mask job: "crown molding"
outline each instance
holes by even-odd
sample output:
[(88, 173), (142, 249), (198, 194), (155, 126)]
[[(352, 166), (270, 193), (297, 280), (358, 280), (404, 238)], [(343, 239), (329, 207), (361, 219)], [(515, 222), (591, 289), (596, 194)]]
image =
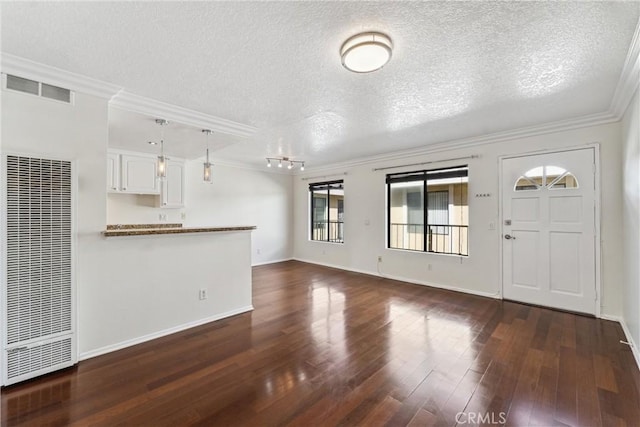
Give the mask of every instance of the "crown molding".
[(73, 91), (87, 94), (102, 98), (110, 99), (121, 90), (121, 87), (95, 79), (36, 62), (3, 52), (0, 55), (0, 68), (2, 73), (14, 75), (25, 78), (68, 89)]
[(151, 116), (158, 117), (203, 129), (210, 129), (216, 132), (247, 138), (256, 133), (257, 128), (170, 104), (136, 95), (125, 91), (119, 86), (13, 55), (0, 51), (0, 69), (2, 73), (10, 74), (69, 89), (78, 92), (110, 100), (110, 105), (121, 109)]
[(533, 126), (467, 138), (440, 142), (416, 149), (410, 149), (366, 157), (353, 161), (340, 162), (325, 166), (306, 166), (304, 173), (296, 170), (295, 175), (304, 175), (308, 172), (314, 173), (334, 170), (396, 160), (402, 160), (413, 157), (485, 145), (565, 131), (616, 122), (620, 119), (609, 112), (605, 112)]
[(110, 105), (117, 108), (128, 111), (147, 115), (153, 117), (157, 117), (202, 129), (209, 129), (215, 132), (246, 138), (256, 134), (257, 128), (214, 116), (209, 115), (193, 110), (133, 94), (122, 90), (110, 100)]
[(609, 110), (613, 114), (620, 120), (623, 116), (633, 96), (637, 89), (640, 82), (640, 20), (639, 18), (627, 55)]

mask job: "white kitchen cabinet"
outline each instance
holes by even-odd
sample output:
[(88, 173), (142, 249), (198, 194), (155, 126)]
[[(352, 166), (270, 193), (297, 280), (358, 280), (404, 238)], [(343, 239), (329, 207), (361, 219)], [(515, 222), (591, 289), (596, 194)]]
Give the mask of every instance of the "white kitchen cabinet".
[(118, 192), (120, 189), (120, 157), (118, 154), (109, 152), (107, 156), (107, 192)]
[(160, 207), (167, 208), (178, 208), (184, 206), (184, 188), (185, 166), (184, 162), (175, 160), (167, 160), (167, 175), (165, 179), (161, 181), (161, 186)]
[(143, 194), (160, 194), (160, 190), (159, 181), (156, 175), (156, 157), (148, 155), (121, 154), (121, 172), (120, 176), (121, 180), (120, 192), (126, 193)]
[(185, 171), (185, 162), (181, 159), (167, 159), (167, 176), (162, 180), (156, 177), (157, 157), (150, 154), (123, 151), (109, 150), (107, 157), (107, 191), (111, 193), (124, 193), (158, 195), (157, 207), (174, 208), (184, 207)]

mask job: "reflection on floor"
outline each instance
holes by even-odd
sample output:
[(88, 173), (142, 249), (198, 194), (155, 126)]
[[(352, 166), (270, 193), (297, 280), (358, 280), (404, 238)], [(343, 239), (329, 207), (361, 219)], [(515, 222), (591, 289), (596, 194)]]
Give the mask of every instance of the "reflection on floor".
[(616, 323), (523, 305), (430, 288), (292, 261), (253, 268), (255, 312), (215, 322), (80, 363), (77, 367), (2, 390), (2, 425), (186, 425), (417, 425), (471, 425), (480, 424), (604, 426), (617, 425), (640, 425), (640, 375), (628, 347), (618, 342), (625, 337)]

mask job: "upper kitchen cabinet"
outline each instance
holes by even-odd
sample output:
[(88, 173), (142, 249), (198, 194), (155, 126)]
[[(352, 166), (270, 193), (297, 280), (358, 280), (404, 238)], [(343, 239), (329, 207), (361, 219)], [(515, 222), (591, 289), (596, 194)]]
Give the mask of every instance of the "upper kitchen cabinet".
[(184, 206), (184, 188), (185, 166), (184, 162), (175, 160), (167, 160), (167, 171), (166, 178), (161, 183), (161, 188), (160, 207), (167, 208), (178, 208)]
[(160, 194), (160, 188), (157, 176), (156, 165), (156, 156), (125, 154), (121, 154), (121, 191), (126, 193), (143, 194)]
[(122, 193), (152, 195), (159, 195), (157, 206), (165, 208), (178, 208), (184, 206), (185, 171), (185, 164), (183, 160), (173, 159), (167, 159), (167, 173), (166, 178), (162, 180), (157, 177), (157, 156), (141, 153), (109, 150), (107, 157), (107, 191), (111, 193)]
[(109, 152), (107, 155), (107, 192), (118, 192), (120, 189), (120, 156), (115, 153)]
[(143, 194), (160, 195), (160, 190), (159, 181), (156, 176), (156, 157), (151, 155), (113, 151), (109, 150), (107, 157), (107, 191), (113, 193), (122, 193)]

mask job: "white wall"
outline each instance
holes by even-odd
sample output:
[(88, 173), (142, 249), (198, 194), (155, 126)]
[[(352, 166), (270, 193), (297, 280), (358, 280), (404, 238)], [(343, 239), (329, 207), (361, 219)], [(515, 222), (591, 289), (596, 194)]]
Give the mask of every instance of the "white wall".
[[(95, 271), (102, 277), (94, 277), (90, 287), (83, 283), (84, 296), (79, 299), (80, 317), (80, 357), (84, 358), (110, 351), (171, 332), (252, 309), (250, 254), (250, 231), (236, 232), (158, 235), (103, 238), (96, 247), (102, 261)], [(199, 301), (199, 289), (207, 289), (208, 299)]]
[(81, 338), (94, 334), (94, 328), (104, 319), (92, 319), (88, 306), (93, 306), (91, 290), (96, 283), (96, 275), (102, 274), (102, 261), (99, 251), (101, 244), (100, 232), (104, 229), (106, 216), (106, 152), (108, 129), (106, 100), (80, 94), (76, 94), (74, 106), (15, 92), (2, 91), (2, 137), (0, 149), (4, 153), (29, 154), (74, 160), (78, 179), (76, 203), (77, 207), (75, 221), (77, 231), (76, 250), (76, 280), (78, 296), (78, 311), (79, 325), (78, 334)]
[[(174, 208), (158, 208), (157, 203), (159, 196), (153, 195), (143, 195), (120, 193), (107, 193), (107, 224), (144, 224), (167, 223), (185, 223), (180, 214), (187, 211), (186, 209)], [(167, 220), (162, 222), (159, 217), (160, 214), (166, 214)]]
[[(106, 196), (106, 158), (108, 139), (107, 100), (78, 93), (72, 106), (20, 93), (2, 91), (2, 128), (1, 151), (71, 159), (76, 161), (78, 182), (76, 222), (77, 228), (76, 262), (78, 349), (81, 357), (106, 351), (185, 326), (247, 309), (251, 299), (249, 233), (219, 233), (195, 235), (152, 236), (103, 238), (101, 234), (107, 222)], [(201, 286), (209, 288), (210, 298), (205, 301), (198, 301), (198, 290)]]
[[(202, 183), (202, 160), (195, 160), (186, 162), (185, 191), (185, 207), (180, 209), (156, 208), (156, 195), (109, 194), (107, 206), (107, 223), (112, 224), (159, 223), (159, 213), (167, 214), (167, 223), (182, 223), (186, 226), (213, 226), (254, 225), (258, 227), (252, 234), (252, 264), (258, 264), (292, 258), (292, 177), (288, 175), (228, 166), (213, 165), (213, 184)], [(184, 212), (185, 220), (181, 219)]]
[(187, 213), (185, 225), (190, 226), (215, 225), (256, 225), (257, 229), (252, 234), (252, 261), (254, 265), (267, 262), (290, 259), (293, 251), (293, 236), (291, 224), (293, 223), (293, 178), (289, 175), (218, 165), (213, 166), (213, 184), (202, 184), (202, 161), (196, 160), (187, 163)]
[(624, 175), (623, 184), (623, 222), (624, 238), (622, 247), (624, 259), (624, 272), (622, 293), (624, 302), (622, 314), (631, 336), (629, 338), (633, 341), (637, 356), (640, 343), (640, 194), (640, 96), (637, 90), (624, 116), (622, 123), (623, 157), (623, 171)]
[[(501, 238), (499, 226), (489, 231), (489, 222), (497, 223), (499, 182), (498, 178), (499, 156), (588, 144), (598, 141), (601, 145), (602, 195), (602, 269), (603, 285), (602, 312), (618, 316), (621, 312), (620, 284), (622, 279), (621, 216), (621, 173), (620, 124), (610, 124), (544, 135), (415, 157), (324, 171), (309, 172), (310, 176), (348, 172), (345, 177), (345, 244), (337, 244), (308, 241), (308, 182), (297, 177), (294, 182), (295, 227), (294, 232), (294, 258), (370, 273), (377, 274), (377, 255), (384, 257), (379, 269), (382, 274), (419, 283), (430, 283), (488, 296), (498, 294), (501, 286), (500, 253)], [(469, 258), (385, 249), (385, 171), (372, 172), (372, 168), (465, 156), (479, 154), (479, 159), (439, 163), (433, 167), (445, 167), (469, 163), (470, 254)], [(475, 193), (491, 193), (490, 198), (474, 198)], [(415, 170), (421, 167), (409, 167), (392, 171)], [(337, 180), (341, 176), (330, 177)]]

